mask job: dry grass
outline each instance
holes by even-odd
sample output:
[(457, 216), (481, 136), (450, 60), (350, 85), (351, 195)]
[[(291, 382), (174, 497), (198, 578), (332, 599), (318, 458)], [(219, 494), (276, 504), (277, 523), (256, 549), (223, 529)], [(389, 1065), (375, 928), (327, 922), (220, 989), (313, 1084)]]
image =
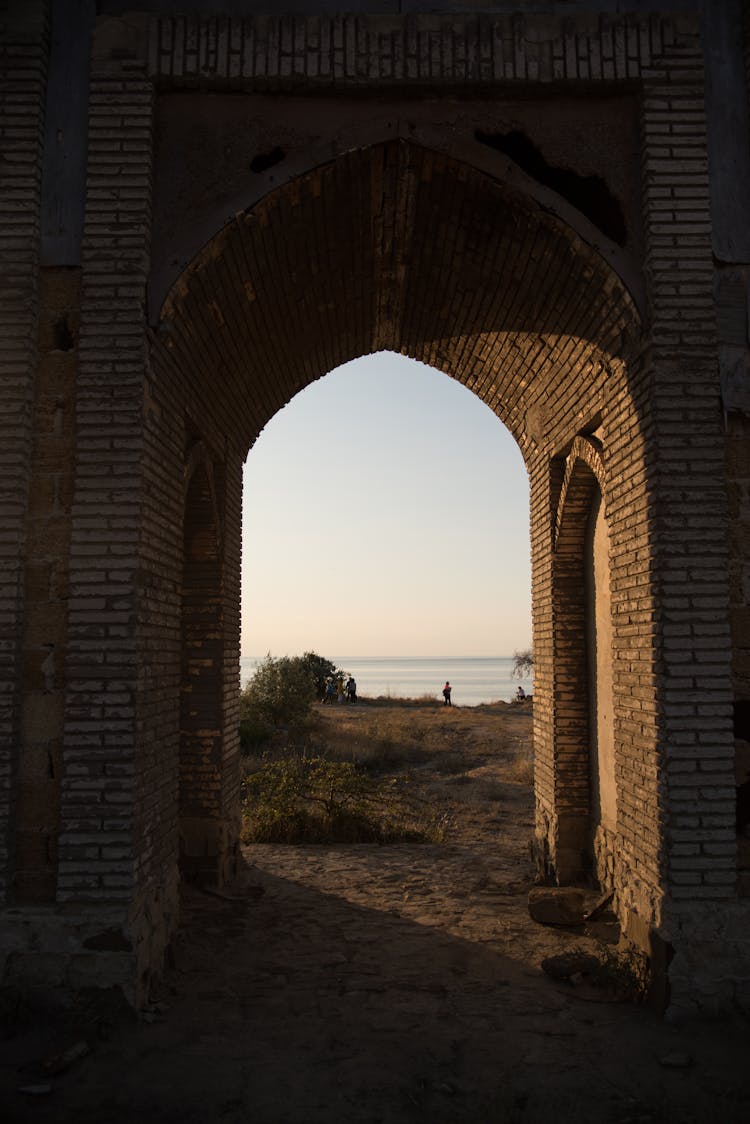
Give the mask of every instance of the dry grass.
[(529, 746), (518, 750), (509, 758), (508, 765), (508, 770), (509, 778), (520, 784), (533, 785), (534, 777), (534, 767), (533, 752)]
[[(447, 708), (432, 698), (411, 700), (362, 700), (356, 705), (318, 706), (306, 728), (303, 741), (291, 746), (276, 738), (263, 751), (244, 759), (249, 792), (253, 792), (253, 776), (293, 754), (302, 754), (331, 764), (332, 773), (356, 779), (362, 793), (370, 783), (378, 790), (379, 813), (388, 818), (388, 794), (408, 791), (413, 802), (403, 834), (411, 833), (414, 809), (425, 827), (421, 837), (435, 840), (448, 834), (453, 839), (457, 831), (477, 832), (479, 822), (495, 823), (498, 807), (504, 798), (528, 798), (533, 784), (533, 755), (531, 743), (531, 704), (521, 707), (501, 703), (473, 708)], [(333, 833), (342, 842), (350, 831), (357, 837), (347, 812), (345, 831), (340, 822)], [(275, 839), (280, 840), (287, 832), (281, 823), (274, 822)], [(380, 833), (380, 840), (397, 838), (399, 832), (388, 829)]]

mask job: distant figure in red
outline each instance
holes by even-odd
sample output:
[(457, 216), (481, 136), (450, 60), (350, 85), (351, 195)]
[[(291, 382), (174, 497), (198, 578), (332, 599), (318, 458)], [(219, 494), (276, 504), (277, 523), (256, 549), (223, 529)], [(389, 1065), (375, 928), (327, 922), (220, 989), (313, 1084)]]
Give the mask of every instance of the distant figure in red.
[(444, 700), (444, 705), (448, 706), (452, 706), (451, 699), (451, 686), (447, 680), (442, 691), (443, 696)]

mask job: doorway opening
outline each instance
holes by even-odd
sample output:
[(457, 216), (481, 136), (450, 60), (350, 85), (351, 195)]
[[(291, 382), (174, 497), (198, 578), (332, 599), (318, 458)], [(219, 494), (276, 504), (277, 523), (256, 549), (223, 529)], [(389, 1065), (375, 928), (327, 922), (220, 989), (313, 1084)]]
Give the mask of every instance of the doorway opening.
[[(440, 372), (390, 351), (348, 363), (307, 388), (273, 419), (249, 454), (243, 476), (243, 668), (267, 654), (294, 655), (312, 649), (332, 658), (507, 658), (531, 644), (529, 510), (528, 480), (519, 448), (501, 422), (469, 391)], [(508, 698), (508, 682), (474, 684), (463, 703)]]

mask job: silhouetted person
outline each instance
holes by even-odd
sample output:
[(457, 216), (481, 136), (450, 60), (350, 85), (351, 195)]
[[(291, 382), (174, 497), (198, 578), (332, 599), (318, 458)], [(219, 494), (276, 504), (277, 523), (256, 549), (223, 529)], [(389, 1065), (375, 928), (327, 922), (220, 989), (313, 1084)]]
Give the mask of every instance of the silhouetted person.
[(442, 691), (443, 696), (444, 700), (444, 705), (448, 706), (452, 706), (451, 699), (451, 686), (447, 680)]

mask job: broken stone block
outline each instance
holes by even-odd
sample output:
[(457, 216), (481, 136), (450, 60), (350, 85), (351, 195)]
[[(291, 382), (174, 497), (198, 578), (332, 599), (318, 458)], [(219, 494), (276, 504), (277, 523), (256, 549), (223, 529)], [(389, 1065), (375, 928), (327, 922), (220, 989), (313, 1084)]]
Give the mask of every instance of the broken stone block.
[(542, 924), (565, 926), (575, 926), (584, 924), (584, 892), (580, 889), (572, 887), (535, 887), (530, 890), (528, 901), (529, 913), (534, 920)]

